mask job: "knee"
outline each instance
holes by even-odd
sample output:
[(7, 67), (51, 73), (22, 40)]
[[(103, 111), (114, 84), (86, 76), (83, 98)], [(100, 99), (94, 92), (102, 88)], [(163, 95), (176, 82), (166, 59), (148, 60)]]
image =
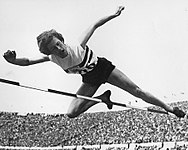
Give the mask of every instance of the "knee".
[(74, 118), (78, 116), (79, 114), (78, 115), (79, 107), (79, 103), (77, 102), (80, 102), (75, 99), (72, 99), (72, 101), (68, 108), (66, 115), (70, 118)]
[(79, 107), (75, 105), (70, 105), (69, 107), (66, 115), (70, 118), (74, 118), (78, 116), (79, 116), (80, 112), (79, 114)]
[(79, 116), (79, 113), (75, 112), (75, 110), (68, 110), (67, 114), (66, 115), (70, 118), (75, 118)]
[(66, 115), (70, 118), (74, 118), (78, 116), (79, 115), (75, 115), (74, 113), (69, 112), (68, 111)]
[(78, 116), (79, 114), (74, 107), (74, 110), (73, 108), (69, 108), (66, 115), (70, 118), (74, 118)]

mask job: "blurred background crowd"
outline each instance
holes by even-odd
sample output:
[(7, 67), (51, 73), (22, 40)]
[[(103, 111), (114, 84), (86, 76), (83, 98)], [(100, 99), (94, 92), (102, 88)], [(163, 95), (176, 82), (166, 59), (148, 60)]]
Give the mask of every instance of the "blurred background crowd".
[[(82, 145), (91, 145), (114, 144), (145, 143), (157, 142), (188, 141), (188, 124), (186, 119), (181, 119), (181, 120), (174, 116), (155, 113), (133, 109), (127, 109), (129, 110), (117, 111), (102, 112), (94, 113), (85, 113), (76, 118), (72, 119), (68, 118), (65, 114), (45, 114), (37, 113), (39, 114), (30, 113), (23, 115), (16, 112), (0, 112), (0, 146), (11, 146), (42, 147), (49, 147), (63, 145), (61, 146)], [(184, 101), (185, 102), (181, 102), (170, 104), (173, 106), (179, 106), (182, 110), (187, 110), (188, 102)], [(152, 108), (157, 109), (156, 106)]]

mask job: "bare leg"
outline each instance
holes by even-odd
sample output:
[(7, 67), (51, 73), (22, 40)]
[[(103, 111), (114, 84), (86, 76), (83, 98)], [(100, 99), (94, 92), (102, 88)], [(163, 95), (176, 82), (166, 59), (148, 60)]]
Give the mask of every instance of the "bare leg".
[[(177, 117), (184, 117), (185, 115), (185, 113), (177, 108), (175, 109), (167, 105), (160, 100), (149, 93), (144, 91), (141, 89), (135, 84), (124, 74), (119, 70), (115, 68), (109, 77), (107, 82), (120, 88), (139, 98), (140, 98), (146, 102), (163, 108), (167, 111), (170, 112), (174, 113)], [(88, 110), (89, 108), (98, 103), (98, 102), (91, 101), (75, 98), (77, 99), (72, 100), (67, 113), (68, 117), (72, 118), (76, 117), (82, 113)], [(83, 83), (79, 90), (78, 90), (77, 94), (80, 95), (91, 97), (93, 96), (99, 87), (101, 85), (97, 86), (94, 86), (89, 84)], [(110, 95), (108, 94), (103, 94), (95, 98), (103, 99), (104, 101), (102, 102), (108, 101), (109, 103), (109, 99), (107, 97)], [(108, 103), (106, 103), (108, 107), (109, 109)]]
[[(68, 117), (72, 118), (76, 117), (82, 113), (88, 110), (89, 108), (98, 103), (99, 102), (92, 101), (81, 99), (76, 98), (74, 99), (73, 99), (69, 107), (67, 114)], [(93, 96), (99, 87), (100, 86), (94, 86), (89, 84), (83, 83), (79, 90), (77, 92), (78, 95), (86, 96), (91, 97)], [(107, 101), (109, 100), (110, 92), (108, 91), (101, 95), (94, 98), (104, 99), (103, 100), (107, 100)], [(109, 107), (108, 103), (107, 106)], [(106, 101), (102, 101), (104, 102)]]
[(116, 67), (112, 72), (108, 79), (108, 83), (109, 83), (118, 87), (128, 92), (134, 96), (140, 98), (146, 102), (154, 105), (159, 106), (163, 108), (167, 111), (169, 112), (173, 112), (173, 108), (167, 105), (163, 102), (149, 93), (144, 91), (141, 89), (134, 83), (124, 74), (119, 70)]

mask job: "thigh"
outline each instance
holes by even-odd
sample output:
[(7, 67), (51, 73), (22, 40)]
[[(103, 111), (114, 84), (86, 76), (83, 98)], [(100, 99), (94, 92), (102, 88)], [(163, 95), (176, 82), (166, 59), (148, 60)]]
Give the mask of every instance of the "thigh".
[[(82, 83), (81, 87), (79, 88), (76, 94), (79, 95), (91, 97), (93, 96), (99, 87), (101, 85), (93, 85), (86, 83)], [(73, 99), (69, 107), (70, 110), (74, 110), (74, 109), (78, 110), (81, 108), (79, 107), (83, 107), (83, 105), (85, 105), (88, 101), (89, 100), (80, 99), (76, 98), (74, 99)]]
[(115, 68), (110, 75), (107, 82), (126, 91), (127, 91), (132, 94), (134, 94), (136, 88), (137, 90), (138, 86), (132, 81), (122, 72), (119, 69)]
[(81, 87), (80, 87), (76, 93), (76, 94), (85, 96), (92, 97), (95, 93), (99, 87), (101, 85), (94, 85), (87, 83), (82, 83)]

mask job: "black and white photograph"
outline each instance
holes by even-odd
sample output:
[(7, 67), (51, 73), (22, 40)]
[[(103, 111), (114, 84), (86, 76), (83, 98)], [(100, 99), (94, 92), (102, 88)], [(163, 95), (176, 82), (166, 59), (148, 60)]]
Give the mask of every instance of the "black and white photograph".
[(0, 129), (0, 149), (5, 150), (31, 150), (56, 150), (60, 149), (69, 150), (183, 150), (188, 149), (188, 40), (188, 0), (182, 0), (64, 0), (0, 0)]

